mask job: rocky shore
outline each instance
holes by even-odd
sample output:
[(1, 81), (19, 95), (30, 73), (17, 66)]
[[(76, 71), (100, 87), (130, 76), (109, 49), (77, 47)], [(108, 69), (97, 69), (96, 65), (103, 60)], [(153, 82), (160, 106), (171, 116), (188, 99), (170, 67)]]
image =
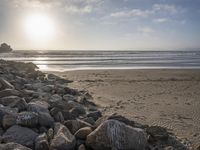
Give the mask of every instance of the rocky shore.
[(32, 150), (76, 150), (105, 150), (109, 149), (116, 150), (183, 150), (190, 149), (190, 145), (182, 143), (171, 133), (168, 132), (167, 129), (157, 126), (151, 126), (139, 124), (133, 120), (130, 120), (118, 114), (113, 114), (104, 116), (92, 100), (92, 96), (85, 91), (79, 91), (68, 87), (68, 83), (73, 82), (59, 77), (52, 74), (47, 74), (40, 72), (34, 64), (30, 63), (23, 63), (0, 60), (0, 144), (0, 150)]

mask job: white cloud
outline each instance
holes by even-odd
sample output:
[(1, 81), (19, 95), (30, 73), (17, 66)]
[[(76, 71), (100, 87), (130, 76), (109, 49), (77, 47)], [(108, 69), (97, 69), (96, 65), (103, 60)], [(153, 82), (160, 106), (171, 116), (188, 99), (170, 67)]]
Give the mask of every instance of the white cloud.
[(172, 15), (178, 13), (178, 11), (177, 7), (173, 5), (163, 4), (154, 4), (151, 9), (141, 10), (143, 9), (136, 9), (121, 11), (115, 12), (110, 14), (110, 17), (116, 17), (114, 18), (125, 17), (148, 17), (152, 15), (157, 15), (165, 13), (167, 15)]
[(144, 34), (148, 34), (156, 32), (152, 29), (153, 28), (148, 27), (140, 27), (137, 29), (140, 33)]
[(158, 23), (163, 23), (171, 21), (170, 19), (166, 18), (157, 18), (152, 21)]
[(102, 3), (102, 1), (100, 0), (63, 0), (63, 3), (65, 11), (72, 14), (84, 14), (93, 12), (98, 5)]
[(32, 9), (30, 8), (39, 9), (56, 9), (56, 8), (60, 10), (64, 10), (68, 13), (74, 14), (78, 14), (91, 13), (95, 8), (95, 6), (103, 2), (100, 0), (4, 0), (8, 3), (15, 7), (19, 8), (23, 8)]
[(154, 12), (160, 11), (164, 11), (169, 13), (174, 14), (178, 12), (177, 8), (173, 5), (163, 4), (154, 4), (152, 10)]
[(110, 13), (112, 14), (109, 16), (114, 17), (146, 17), (151, 14), (151, 12), (147, 10), (145, 11), (138, 9), (131, 9), (133, 10), (126, 11), (122, 11), (114, 13)]
[(69, 5), (71, 6), (66, 5), (65, 7), (65, 11), (69, 13), (76, 14), (80, 14), (91, 13), (93, 9), (94, 8), (90, 5), (86, 5), (86, 6), (79, 7), (75, 5)]

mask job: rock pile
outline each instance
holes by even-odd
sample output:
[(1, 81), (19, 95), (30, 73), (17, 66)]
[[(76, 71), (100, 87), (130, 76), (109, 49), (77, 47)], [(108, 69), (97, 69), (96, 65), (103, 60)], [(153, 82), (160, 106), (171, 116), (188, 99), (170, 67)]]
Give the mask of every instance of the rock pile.
[(114, 114), (107, 116), (102, 116), (102, 114), (91, 100), (91, 96), (86, 92), (72, 89), (67, 86), (70, 81), (61, 78), (51, 74), (45, 74), (36, 70), (37, 67), (31, 63), (27, 64), (23, 63), (0, 60), (0, 150), (11, 150), (15, 149), (20, 150), (75, 150), (105, 150), (109, 149), (116, 150), (152, 150), (156, 149), (161, 150), (174, 149), (178, 149), (182, 150), (187, 148), (171, 136), (166, 129), (157, 126), (152, 127), (145, 125), (141, 125), (122, 116)]

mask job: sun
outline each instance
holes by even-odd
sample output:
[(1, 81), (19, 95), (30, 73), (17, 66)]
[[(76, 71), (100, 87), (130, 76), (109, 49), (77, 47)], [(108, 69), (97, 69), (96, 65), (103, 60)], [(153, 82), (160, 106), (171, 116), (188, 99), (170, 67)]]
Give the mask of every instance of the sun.
[(38, 41), (38, 40), (42, 41), (46, 41), (53, 37), (54, 35), (55, 27), (53, 22), (51, 18), (51, 17), (46, 14), (39, 13), (35, 13), (33, 14), (27, 15), (24, 22), (24, 28), (27, 35), (27, 36), (33, 40)]

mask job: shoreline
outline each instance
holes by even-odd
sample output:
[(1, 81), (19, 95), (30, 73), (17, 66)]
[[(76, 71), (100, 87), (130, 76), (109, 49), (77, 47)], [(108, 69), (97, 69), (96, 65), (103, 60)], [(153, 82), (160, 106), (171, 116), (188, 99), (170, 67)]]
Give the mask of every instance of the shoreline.
[(200, 94), (199, 90), (200, 86), (200, 70), (194, 69), (154, 69), (152, 70), (142, 69), (136, 70), (131, 69), (127, 70), (81, 70), (77, 71), (53, 72), (57, 75), (74, 81), (68, 86), (82, 90), (87, 90), (93, 97), (96, 104), (101, 107), (105, 114), (114, 113), (118, 113), (123, 115), (138, 122), (153, 125), (158, 125), (168, 129), (182, 139), (189, 140), (195, 146), (199, 143), (198, 139), (200, 138), (200, 126), (199, 128), (200, 120), (200, 102), (198, 98)]

